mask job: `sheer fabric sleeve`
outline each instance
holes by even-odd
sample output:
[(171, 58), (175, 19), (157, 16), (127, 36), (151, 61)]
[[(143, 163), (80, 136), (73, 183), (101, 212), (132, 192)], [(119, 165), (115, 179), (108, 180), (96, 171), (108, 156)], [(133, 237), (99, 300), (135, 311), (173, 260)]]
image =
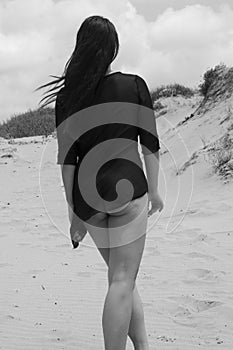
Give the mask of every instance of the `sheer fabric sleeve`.
[(63, 123), (66, 118), (66, 112), (63, 104), (60, 97), (60, 94), (58, 93), (55, 104), (55, 120), (57, 139), (58, 148), (57, 159), (57, 163), (55, 164), (68, 164), (75, 165), (77, 164), (78, 150), (78, 142), (76, 141), (71, 140), (64, 130), (64, 123)]
[(138, 133), (140, 142), (142, 149), (142, 153), (146, 155), (157, 152), (160, 148), (159, 138), (158, 136), (155, 117), (154, 113), (152, 100), (150, 94), (147, 84), (143, 78), (136, 75), (136, 81), (138, 96), (139, 109), (138, 110)]

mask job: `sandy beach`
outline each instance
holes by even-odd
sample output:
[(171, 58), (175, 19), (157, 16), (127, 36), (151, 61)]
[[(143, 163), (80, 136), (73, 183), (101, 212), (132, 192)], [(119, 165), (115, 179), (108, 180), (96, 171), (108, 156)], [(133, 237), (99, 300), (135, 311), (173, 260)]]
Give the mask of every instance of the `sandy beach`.
[[(56, 163), (57, 144), (55, 138), (49, 137), (46, 140), (39, 136), (8, 141), (1, 139), (1, 181), (0, 185), (1, 195), (0, 203), (1, 221), (0, 245), (1, 249), (0, 271), (1, 277), (1, 294), (0, 349), (5, 350), (83, 349), (88, 350), (104, 349), (101, 324), (102, 310), (107, 288), (107, 268), (88, 234), (77, 250), (73, 250), (69, 238), (67, 209), (61, 179), (60, 168)], [(161, 214), (156, 213), (149, 219), (146, 245), (137, 281), (138, 288), (142, 297), (151, 349), (193, 350), (200, 349), (231, 349), (233, 342), (233, 297), (232, 293), (233, 277), (232, 265), (233, 257), (233, 217), (232, 182), (225, 183), (212, 171), (211, 166), (205, 159), (199, 136), (208, 134), (210, 144), (216, 137), (216, 126), (219, 120), (218, 114), (220, 106), (211, 117), (205, 114), (205, 119), (198, 117), (189, 122), (189, 129), (184, 123), (174, 132), (167, 118), (158, 118), (158, 126), (162, 139), (160, 184), (161, 194), (165, 201), (165, 207)], [(179, 123), (192, 110), (191, 106), (199, 101), (179, 101), (179, 118), (174, 122)], [(198, 155), (192, 163), (192, 152), (197, 152)], [(127, 350), (134, 349), (129, 339)], [(176, 110), (173, 103), (173, 112), (174, 116)]]

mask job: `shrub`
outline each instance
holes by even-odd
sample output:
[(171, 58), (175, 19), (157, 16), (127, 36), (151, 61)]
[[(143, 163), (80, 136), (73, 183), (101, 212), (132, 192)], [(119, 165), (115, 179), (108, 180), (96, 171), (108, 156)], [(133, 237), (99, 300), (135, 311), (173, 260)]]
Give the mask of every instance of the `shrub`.
[(40, 108), (36, 110), (30, 110), (22, 114), (16, 115), (12, 117), (8, 120), (0, 124), (0, 137), (8, 138), (18, 138), (23, 137), (43, 135), (47, 136), (53, 132), (55, 128), (55, 122), (54, 109), (48, 107), (46, 108)]
[(166, 107), (159, 101), (155, 103), (154, 103), (153, 107), (155, 111), (159, 111), (164, 108)]
[(226, 68), (225, 64), (221, 64), (217, 65), (213, 68), (209, 69), (204, 73), (203, 78), (203, 82), (199, 84), (199, 91), (205, 98), (210, 88), (218, 78), (219, 76), (220, 71)]
[(232, 152), (228, 150), (222, 149), (220, 149), (215, 155), (213, 159), (214, 159), (214, 166), (215, 170), (219, 170), (221, 166), (229, 162), (232, 158)]
[(221, 176), (226, 179), (233, 178), (232, 160), (233, 158), (233, 143), (232, 138), (228, 132), (227, 134), (222, 137), (220, 141), (215, 144), (209, 151), (209, 160), (213, 167), (215, 173), (219, 174)]
[(195, 91), (192, 89), (176, 83), (175, 84), (165, 85), (158, 87), (151, 92), (151, 97), (153, 102), (157, 100), (162, 97), (168, 97), (180, 95), (186, 97), (190, 97), (194, 95)]

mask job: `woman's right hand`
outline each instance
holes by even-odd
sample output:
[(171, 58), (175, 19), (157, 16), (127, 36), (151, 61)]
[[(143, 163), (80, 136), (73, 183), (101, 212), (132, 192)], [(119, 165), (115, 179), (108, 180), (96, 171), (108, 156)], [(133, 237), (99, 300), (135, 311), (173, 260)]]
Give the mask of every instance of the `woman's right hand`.
[(150, 216), (154, 214), (157, 210), (160, 212), (161, 212), (164, 206), (164, 205), (163, 201), (158, 192), (152, 193), (149, 192), (148, 195), (149, 203), (151, 203), (151, 207), (150, 211), (148, 206), (148, 216)]

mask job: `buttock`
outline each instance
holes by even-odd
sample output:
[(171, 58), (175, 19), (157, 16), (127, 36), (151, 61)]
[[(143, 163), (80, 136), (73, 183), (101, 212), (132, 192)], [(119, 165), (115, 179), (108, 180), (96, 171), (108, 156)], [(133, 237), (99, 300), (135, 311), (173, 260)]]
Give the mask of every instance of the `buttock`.
[(111, 248), (124, 245), (132, 242), (139, 238), (143, 235), (146, 234), (148, 217), (148, 194), (147, 191), (144, 195), (129, 202), (124, 205), (124, 208), (120, 207), (112, 213), (102, 213), (103, 216), (95, 215), (89, 220), (85, 224), (88, 231), (96, 245), (100, 248)]
[(131, 210), (131, 212), (133, 208), (134, 212), (136, 210), (141, 206), (141, 203), (145, 203), (146, 200), (147, 202), (148, 197), (148, 193), (146, 193), (140, 197), (137, 198), (132, 200), (121, 206), (116, 209), (112, 210), (108, 210), (107, 213), (113, 216), (117, 216), (125, 214)]
[(115, 209), (109, 210), (106, 212), (109, 214), (117, 213), (120, 212), (127, 207), (129, 206), (127, 205), (129, 205), (131, 201), (128, 202), (121, 206)]

